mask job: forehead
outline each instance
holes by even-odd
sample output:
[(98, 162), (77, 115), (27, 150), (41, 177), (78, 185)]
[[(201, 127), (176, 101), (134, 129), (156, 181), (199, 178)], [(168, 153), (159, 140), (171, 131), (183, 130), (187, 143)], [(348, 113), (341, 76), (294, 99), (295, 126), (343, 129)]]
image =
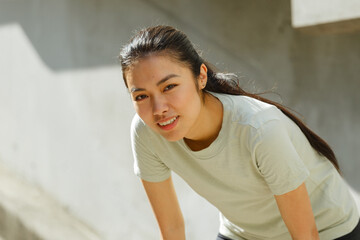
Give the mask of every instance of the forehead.
[(178, 62), (172, 58), (168, 56), (156, 55), (148, 56), (140, 59), (133, 63), (131, 67), (127, 70), (125, 74), (129, 89), (131, 85), (135, 86), (139, 84), (151, 83), (155, 83), (157, 81), (170, 74), (174, 74), (182, 76), (188, 76), (192, 74), (189, 68)]

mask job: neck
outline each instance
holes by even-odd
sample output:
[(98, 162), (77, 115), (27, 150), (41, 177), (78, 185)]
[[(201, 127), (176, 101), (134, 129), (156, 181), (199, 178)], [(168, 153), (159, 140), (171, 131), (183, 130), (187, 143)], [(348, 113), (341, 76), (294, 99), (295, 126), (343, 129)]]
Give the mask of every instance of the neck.
[(221, 102), (215, 97), (209, 93), (205, 93), (204, 97), (204, 101), (203, 105), (202, 110), (196, 124), (195, 125), (194, 129), (189, 136), (184, 138), (185, 143), (194, 151), (198, 151), (203, 149), (209, 146), (217, 137), (221, 129), (223, 116), (223, 107)]

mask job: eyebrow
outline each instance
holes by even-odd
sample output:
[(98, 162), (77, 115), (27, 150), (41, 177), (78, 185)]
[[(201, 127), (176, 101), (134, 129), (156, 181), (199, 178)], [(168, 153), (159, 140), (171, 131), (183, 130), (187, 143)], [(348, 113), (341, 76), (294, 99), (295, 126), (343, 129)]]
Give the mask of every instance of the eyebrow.
[[(166, 76), (158, 82), (157, 81), (156, 86), (158, 86), (163, 83), (171, 79), (172, 78), (177, 77), (181, 77), (178, 75), (174, 74), (170, 74)], [(139, 91), (144, 91), (147, 89), (141, 88), (135, 88), (135, 87), (131, 89), (130, 92), (131, 93)]]

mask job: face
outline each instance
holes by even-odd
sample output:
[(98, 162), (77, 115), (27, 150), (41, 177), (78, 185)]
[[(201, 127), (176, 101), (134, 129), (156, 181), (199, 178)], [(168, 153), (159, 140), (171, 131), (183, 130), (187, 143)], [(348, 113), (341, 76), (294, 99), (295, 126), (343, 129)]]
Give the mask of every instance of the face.
[[(197, 128), (200, 122), (203, 104), (199, 91), (206, 80), (206, 67), (202, 67), (200, 75), (198, 80), (195, 79), (190, 69), (165, 56), (151, 56), (140, 60), (134, 64), (126, 73), (127, 84), (129, 89), (136, 112), (145, 123), (156, 132), (160, 134), (169, 141), (176, 141), (185, 137), (191, 139), (192, 135), (196, 134)], [(194, 81), (198, 81), (198, 90)]]

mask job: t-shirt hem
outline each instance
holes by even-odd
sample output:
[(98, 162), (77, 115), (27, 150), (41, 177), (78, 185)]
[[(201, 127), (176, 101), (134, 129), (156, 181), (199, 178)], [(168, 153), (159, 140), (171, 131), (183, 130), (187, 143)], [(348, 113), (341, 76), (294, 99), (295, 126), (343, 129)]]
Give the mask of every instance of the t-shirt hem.
[(291, 185), (288, 185), (279, 189), (276, 189), (276, 190), (271, 187), (270, 188), (273, 194), (276, 195), (281, 195), (289, 192), (294, 190), (300, 186), (309, 176), (310, 175), (309, 170), (301, 172), (295, 179), (297, 180), (293, 180)]
[(350, 233), (352, 231), (353, 231), (359, 222), (359, 215), (354, 213), (350, 220), (346, 222), (346, 223), (332, 228), (323, 232), (319, 233), (321, 239), (335, 239), (343, 236)]
[(166, 175), (157, 176), (159, 175), (153, 176), (147, 176), (143, 175), (140, 173), (135, 173), (137, 176), (143, 180), (150, 182), (161, 182), (167, 180), (171, 175), (171, 173), (165, 174)]

